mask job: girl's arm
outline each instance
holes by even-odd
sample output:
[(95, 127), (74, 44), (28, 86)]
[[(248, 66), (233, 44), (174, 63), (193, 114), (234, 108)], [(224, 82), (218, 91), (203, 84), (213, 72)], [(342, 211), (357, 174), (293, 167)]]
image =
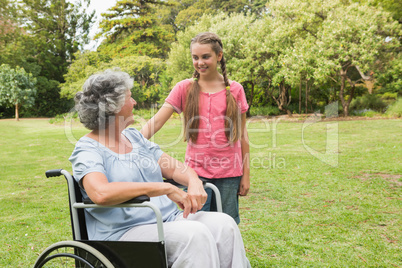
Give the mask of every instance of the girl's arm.
[(172, 115), (174, 111), (173, 107), (168, 103), (165, 102), (158, 112), (146, 123), (140, 131), (144, 136), (146, 139), (150, 139), (154, 134), (160, 130), (160, 129)]
[(250, 162), (249, 147), (249, 143), (248, 134), (246, 126), (246, 113), (241, 114), (241, 130), (242, 128), (241, 141), (242, 156), (243, 166), (243, 175), (240, 183), (239, 192), (238, 194), (241, 196), (245, 196), (248, 194), (250, 187)]

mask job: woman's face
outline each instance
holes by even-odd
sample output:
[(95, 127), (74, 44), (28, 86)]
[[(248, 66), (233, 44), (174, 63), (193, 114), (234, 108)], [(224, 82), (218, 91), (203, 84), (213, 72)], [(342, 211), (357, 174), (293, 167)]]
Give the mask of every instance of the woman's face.
[(215, 75), (217, 71), (217, 66), (218, 62), (222, 59), (222, 51), (217, 55), (212, 49), (211, 44), (204, 44), (194, 43), (191, 47), (191, 52), (193, 61), (193, 65), (195, 69), (200, 75), (200, 76)]
[(125, 94), (126, 94), (125, 98), (125, 102), (121, 109), (119, 113), (116, 114), (116, 116), (121, 117), (123, 117), (118, 119), (125, 121), (123, 122), (126, 122), (126, 126), (130, 125), (130, 124), (134, 123), (133, 113), (132, 112), (135, 104), (136, 105), (137, 104), (135, 100), (132, 98), (130, 89), (129, 91), (128, 89)]

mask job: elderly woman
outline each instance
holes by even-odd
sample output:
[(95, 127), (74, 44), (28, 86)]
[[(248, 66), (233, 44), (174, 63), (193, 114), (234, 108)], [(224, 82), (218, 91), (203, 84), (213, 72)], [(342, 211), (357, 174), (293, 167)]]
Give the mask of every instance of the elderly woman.
[[(93, 75), (85, 82), (82, 92), (78, 92), (75, 97), (76, 106), (81, 122), (92, 131), (79, 140), (69, 160), (72, 162), (74, 176), (80, 186), (84, 197), (88, 197), (98, 205), (110, 205), (122, 203), (140, 195), (148, 195), (153, 203), (160, 208), (163, 217), (168, 263), (170, 267), (209, 267), (250, 267), (245, 252), (240, 232), (234, 220), (226, 214), (213, 212), (199, 212), (207, 198), (201, 181), (192, 169), (161, 151), (157, 145), (147, 140), (134, 128), (125, 128), (134, 122), (132, 111), (136, 102), (131, 96), (133, 81), (128, 74), (117, 70), (108, 70), (102, 73)], [(98, 209), (86, 209), (86, 219), (89, 238), (94, 240), (157, 241), (156, 221), (152, 211), (148, 209), (120, 208)], [(187, 192), (163, 181), (163, 177), (168, 178), (188, 187)]]

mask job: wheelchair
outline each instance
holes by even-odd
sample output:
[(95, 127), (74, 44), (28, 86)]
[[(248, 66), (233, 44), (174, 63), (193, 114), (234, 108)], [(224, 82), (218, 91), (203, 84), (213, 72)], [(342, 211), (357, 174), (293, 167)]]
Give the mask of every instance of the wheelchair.
[[(82, 195), (77, 182), (68, 171), (61, 169), (46, 171), (46, 177), (57, 177), (62, 175), (66, 178), (68, 187), (70, 215), (72, 228), (73, 241), (62, 241), (53, 244), (43, 251), (34, 264), (34, 268), (47, 267), (57, 268), (62, 267), (97, 268), (133, 268), (137, 267), (144, 268), (168, 268), (167, 261), (162, 217), (161, 213), (157, 207), (151, 203), (149, 196), (140, 196), (121, 204), (110, 206), (100, 206), (95, 204), (89, 199), (83, 199)], [(158, 242), (114, 241), (102, 241), (88, 240), (84, 211), (85, 208), (99, 208), (101, 207), (139, 207), (143, 209), (153, 209), (157, 222)], [(216, 197), (216, 203), (218, 212), (222, 212), (222, 207), (220, 195), (218, 188), (214, 185), (209, 183), (204, 183), (204, 188), (210, 188), (214, 193)], [(167, 183), (172, 183), (180, 187), (180, 186), (172, 180), (166, 180)]]

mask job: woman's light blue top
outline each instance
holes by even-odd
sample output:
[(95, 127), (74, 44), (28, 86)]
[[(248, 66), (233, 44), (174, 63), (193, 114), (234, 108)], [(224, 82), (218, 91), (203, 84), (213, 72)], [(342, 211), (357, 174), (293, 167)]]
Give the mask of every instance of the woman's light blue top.
[[(74, 151), (69, 159), (72, 164), (74, 178), (79, 184), (84, 198), (88, 196), (83, 188), (81, 181), (84, 176), (92, 172), (99, 172), (105, 174), (109, 182), (163, 182), (161, 170), (157, 162), (163, 153), (158, 145), (149, 141), (137, 130), (132, 127), (123, 131), (123, 133), (132, 144), (133, 149), (130, 153), (124, 154), (117, 154), (93, 139), (86, 137), (82, 137), (76, 144)], [(118, 240), (127, 231), (133, 227), (139, 225), (156, 223), (155, 215), (151, 209), (147, 208), (94, 208), (85, 210), (85, 214), (89, 240)], [(174, 202), (165, 195), (151, 198), (151, 202), (157, 206), (161, 211), (163, 218), (163, 222), (172, 221), (181, 213)]]

